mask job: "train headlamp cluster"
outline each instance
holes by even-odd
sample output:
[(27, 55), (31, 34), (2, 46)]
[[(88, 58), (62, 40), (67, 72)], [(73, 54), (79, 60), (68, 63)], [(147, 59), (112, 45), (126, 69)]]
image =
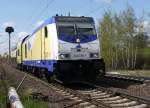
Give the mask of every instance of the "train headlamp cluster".
[(92, 58), (98, 58), (99, 56), (99, 54), (97, 53), (91, 53), (90, 56)]
[(60, 54), (60, 58), (62, 59), (66, 59), (70, 57), (70, 55), (68, 54)]

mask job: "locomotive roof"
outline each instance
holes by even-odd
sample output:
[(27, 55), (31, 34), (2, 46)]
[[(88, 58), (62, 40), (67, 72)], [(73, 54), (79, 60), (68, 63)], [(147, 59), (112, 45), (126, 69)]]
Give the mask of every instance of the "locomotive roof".
[(94, 23), (94, 21), (92, 17), (88, 17), (80, 16), (82, 17), (76, 16), (56, 16), (54, 17), (56, 22), (73, 22), (84, 23), (85, 22), (90, 23)]

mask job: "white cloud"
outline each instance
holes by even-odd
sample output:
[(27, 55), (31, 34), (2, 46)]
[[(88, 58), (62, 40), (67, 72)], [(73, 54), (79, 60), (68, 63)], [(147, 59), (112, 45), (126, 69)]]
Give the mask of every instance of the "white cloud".
[[(5, 54), (3, 53), (8, 52), (8, 44), (9, 46), (8, 41), (8, 36), (6, 36), (7, 35), (9, 34), (6, 33), (0, 33), (0, 47), (1, 49), (0, 54)], [(11, 38), (11, 49), (13, 49), (17, 46), (18, 42), (20, 42), (24, 37), (28, 35), (28, 33), (26, 32), (20, 32), (16, 35), (12, 35)], [(4, 34), (5, 36), (4, 38)]]
[(7, 33), (3, 32), (4, 33), (0, 33), (0, 37), (8, 35)]
[(5, 28), (9, 26), (10, 26), (14, 27), (15, 25), (15, 23), (11, 21), (7, 22), (4, 22), (2, 25), (3, 28)]

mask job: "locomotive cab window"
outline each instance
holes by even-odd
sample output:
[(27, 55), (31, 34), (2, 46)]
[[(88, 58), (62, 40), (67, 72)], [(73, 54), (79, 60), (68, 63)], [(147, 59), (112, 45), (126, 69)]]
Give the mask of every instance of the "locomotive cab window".
[(69, 36), (82, 35), (96, 35), (96, 31), (93, 22), (92, 24), (86, 23), (78, 24), (80, 23), (74, 23), (70, 24), (69, 23), (65, 24), (59, 24), (58, 27), (58, 34), (61, 35)]
[(48, 36), (48, 32), (47, 27), (44, 27), (45, 38), (49, 37)]
[(66, 26), (61, 25), (59, 26), (58, 27), (58, 31), (59, 35), (65, 35), (70, 36), (75, 35), (75, 30), (74, 26), (68, 26), (70, 25)]
[(78, 35), (95, 35), (96, 33), (95, 29), (93, 25), (85, 24), (77, 24), (77, 27)]

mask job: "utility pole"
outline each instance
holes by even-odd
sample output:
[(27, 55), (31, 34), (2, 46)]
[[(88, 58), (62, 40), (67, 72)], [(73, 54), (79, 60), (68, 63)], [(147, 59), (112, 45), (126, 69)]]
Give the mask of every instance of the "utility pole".
[(5, 32), (7, 32), (9, 35), (9, 61), (11, 57), (11, 40), (10, 35), (13, 31), (14, 33), (14, 28), (12, 27), (6, 27)]

